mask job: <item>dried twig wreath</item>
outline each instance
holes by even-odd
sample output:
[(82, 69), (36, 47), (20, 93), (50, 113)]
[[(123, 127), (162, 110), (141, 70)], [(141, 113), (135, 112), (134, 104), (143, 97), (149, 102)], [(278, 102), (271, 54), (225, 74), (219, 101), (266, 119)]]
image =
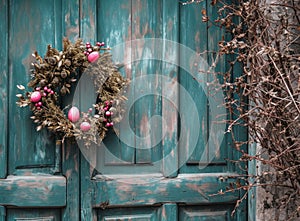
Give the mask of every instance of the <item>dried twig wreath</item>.
[[(105, 136), (109, 128), (113, 127), (114, 123), (119, 123), (125, 110), (120, 105), (127, 99), (122, 94), (121, 89), (127, 86), (129, 81), (121, 76), (117, 66), (113, 62), (110, 54), (108, 48), (104, 48), (104, 43), (97, 42), (96, 46), (92, 46), (88, 41), (85, 45), (79, 38), (73, 45), (66, 37), (63, 41), (63, 51), (59, 51), (49, 45), (44, 59), (36, 51), (33, 55), (36, 59), (31, 71), (32, 77), (27, 86), (34, 89), (24, 94), (17, 94), (18, 100), (17, 105), (21, 107), (29, 106), (33, 114), (31, 118), (37, 125), (37, 131), (46, 128), (63, 140), (66, 138), (74, 138), (82, 140), (88, 145), (101, 142)], [(62, 97), (69, 94), (81, 74), (90, 74), (97, 90), (98, 98), (96, 103), (86, 112), (81, 112), (77, 107), (68, 105), (63, 107)], [(23, 92), (26, 88), (22, 85), (16, 85)], [(104, 50), (104, 54), (99, 52)]]

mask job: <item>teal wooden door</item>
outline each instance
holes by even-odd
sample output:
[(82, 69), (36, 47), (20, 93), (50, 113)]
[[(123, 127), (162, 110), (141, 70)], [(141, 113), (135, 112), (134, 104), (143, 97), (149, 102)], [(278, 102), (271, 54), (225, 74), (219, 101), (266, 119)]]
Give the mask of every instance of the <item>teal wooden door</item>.
[(0, 9), (1, 23), (0, 27), (1, 55), (0, 70), (1, 98), (0, 102), (1, 114), (0, 120), (1, 124), (0, 153), (0, 220), (16, 220), (20, 221), (27, 220), (78, 220), (78, 215), (74, 215), (79, 209), (78, 195), (67, 192), (74, 186), (78, 187), (79, 182), (77, 165), (79, 153), (75, 148), (66, 147), (63, 151), (60, 143), (55, 141), (55, 137), (46, 131), (36, 132), (35, 126), (30, 121), (31, 114), (28, 109), (21, 109), (16, 106), (16, 84), (26, 85), (30, 77), (30, 68), (33, 61), (31, 54), (36, 50), (44, 54), (48, 43), (60, 48), (63, 36), (77, 37), (79, 32), (78, 21), (78, 12), (79, 4), (74, 1), (19, 1), (0, 0)]
[[(225, 33), (202, 22), (202, 9), (211, 17), (217, 17), (217, 9), (210, 6), (209, 1), (184, 6), (177, 1), (171, 0), (131, 0), (41, 1), (1, 0), (0, 11), (1, 22), (0, 29), (1, 54), (0, 73), (1, 94), (0, 109), (1, 134), (0, 139), (0, 220), (153, 220), (241, 220), (246, 220), (246, 205), (242, 205), (232, 217), (231, 213), (237, 199), (243, 194), (239, 191), (212, 196), (235, 181), (234, 177), (241, 172), (236, 166), (226, 159), (235, 159), (239, 156), (231, 148), (230, 139), (226, 137), (220, 143), (210, 141), (213, 102), (209, 98), (209, 91), (205, 85), (208, 78), (201, 75), (201, 81), (196, 81), (189, 71), (199, 67), (193, 60), (187, 60), (186, 50), (200, 56), (202, 62), (212, 63), (213, 59), (199, 52), (216, 50), (218, 41)], [(36, 132), (28, 110), (18, 108), (15, 104), (16, 84), (25, 85), (29, 78), (30, 56), (35, 49), (44, 54), (48, 43), (59, 49), (64, 35), (73, 40), (79, 37), (87, 41), (103, 41), (111, 47), (114, 58), (123, 63), (122, 74), (133, 81), (127, 89), (128, 103), (132, 103), (123, 122), (118, 127), (119, 133), (110, 132), (101, 146), (88, 149), (67, 142), (62, 145), (47, 131)], [(81, 85), (82, 96), (79, 101), (82, 106), (87, 106), (93, 103), (94, 94), (89, 85)], [(216, 68), (220, 71), (225, 69), (228, 63), (224, 58)], [(196, 109), (189, 110), (188, 101), (193, 103)]]

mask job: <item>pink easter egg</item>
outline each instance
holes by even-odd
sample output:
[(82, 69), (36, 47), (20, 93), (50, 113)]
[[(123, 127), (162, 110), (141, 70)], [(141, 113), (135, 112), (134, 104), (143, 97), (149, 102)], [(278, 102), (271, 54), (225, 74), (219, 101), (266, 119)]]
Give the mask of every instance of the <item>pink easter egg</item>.
[(95, 51), (91, 53), (88, 55), (88, 61), (91, 63), (95, 62), (95, 60), (96, 62), (99, 57), (100, 56), (98, 52)]
[(32, 93), (30, 97), (30, 101), (33, 102), (39, 102), (41, 98), (41, 93), (38, 91), (36, 91)]
[(80, 129), (84, 132), (85, 132), (89, 131), (91, 127), (90, 123), (86, 122), (82, 122), (80, 125)]
[(73, 107), (69, 110), (68, 114), (68, 118), (71, 122), (75, 123), (76, 122), (80, 119), (80, 113), (78, 108), (77, 107)]

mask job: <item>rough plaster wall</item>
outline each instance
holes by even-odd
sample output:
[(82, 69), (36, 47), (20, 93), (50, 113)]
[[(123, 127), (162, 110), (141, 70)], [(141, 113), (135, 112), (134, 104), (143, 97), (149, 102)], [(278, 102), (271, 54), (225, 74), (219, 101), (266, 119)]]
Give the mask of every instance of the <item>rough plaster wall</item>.
[[(257, 187), (256, 192), (256, 221), (275, 221), (288, 220), (288, 214), (293, 214), (300, 205), (300, 196), (296, 196), (296, 198), (292, 199), (286, 209), (278, 209), (280, 205), (283, 198), (286, 197), (286, 193), (291, 190), (280, 187), (269, 186), (265, 188)], [(268, 171), (271, 171), (270, 167), (265, 166), (258, 162), (257, 165), (257, 169), (256, 173), (261, 174)], [(299, 43), (300, 45), (300, 38), (295, 42), (291, 46), (292, 49), (294, 49), (294, 53), (299, 54), (300, 50)], [(274, 7), (272, 12), (267, 15), (275, 18), (284, 8), (280, 7), (276, 9)], [(279, 3), (283, 3), (283, 0), (260, 0), (261, 4)], [(300, 217), (289, 220), (290, 221), (300, 221)], [(274, 177), (267, 177), (266, 179), (272, 180), (277, 179)], [(284, 183), (288, 181), (285, 180), (279, 180), (280, 183)], [(260, 150), (259, 146), (257, 146), (258, 153)], [(300, 77), (298, 76), (290, 76), (291, 78), (296, 77)], [(292, 9), (286, 8), (283, 10), (290, 10)], [(292, 86), (297, 87), (297, 84)], [(300, 102), (300, 95), (298, 99)], [(300, 36), (300, 32), (298, 29), (299, 35)], [(293, 13), (292, 11), (289, 12)]]
[[(286, 193), (290, 193), (291, 190), (287, 188), (272, 186), (265, 187), (256, 187), (256, 220), (259, 221), (300, 221), (300, 217), (288, 220), (289, 214), (293, 214), (300, 205), (300, 196), (296, 196), (290, 200), (289, 205), (285, 208), (280, 207), (282, 200), (287, 197)], [(257, 174), (261, 175), (265, 173), (274, 172), (274, 170), (268, 166), (264, 165), (257, 161)], [(264, 175), (264, 182), (273, 182), (277, 180), (282, 184), (288, 184), (288, 181), (284, 180), (279, 180), (275, 177), (271, 175)], [(257, 147), (257, 151), (259, 152), (261, 148)]]

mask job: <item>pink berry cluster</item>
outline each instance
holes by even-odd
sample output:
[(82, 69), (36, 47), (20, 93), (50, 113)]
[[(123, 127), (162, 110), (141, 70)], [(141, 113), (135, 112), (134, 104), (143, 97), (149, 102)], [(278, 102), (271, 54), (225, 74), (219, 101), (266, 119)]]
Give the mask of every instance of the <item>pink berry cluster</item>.
[(42, 100), (41, 102), (42, 97), (45, 97), (49, 95), (53, 95), (55, 93), (52, 89), (47, 87), (46, 85), (42, 90), (40, 87), (35, 88), (35, 90), (32, 94), (31, 92), (30, 98), (30, 101), (34, 103), (34, 104), (37, 109), (37, 110), (41, 110), (41, 109), (43, 105)]
[(89, 55), (94, 51), (99, 51), (100, 47), (104, 46), (106, 44), (103, 42), (98, 42), (96, 43), (96, 47), (93, 47), (90, 42), (86, 42), (86, 49), (84, 53), (87, 57)]
[(111, 127), (115, 124), (112, 121), (112, 115), (114, 114), (113, 110), (115, 109), (111, 106), (113, 105), (113, 101), (112, 100), (110, 101), (106, 101), (104, 102), (104, 106), (102, 112), (104, 117), (103, 122), (104, 122), (106, 127)]

